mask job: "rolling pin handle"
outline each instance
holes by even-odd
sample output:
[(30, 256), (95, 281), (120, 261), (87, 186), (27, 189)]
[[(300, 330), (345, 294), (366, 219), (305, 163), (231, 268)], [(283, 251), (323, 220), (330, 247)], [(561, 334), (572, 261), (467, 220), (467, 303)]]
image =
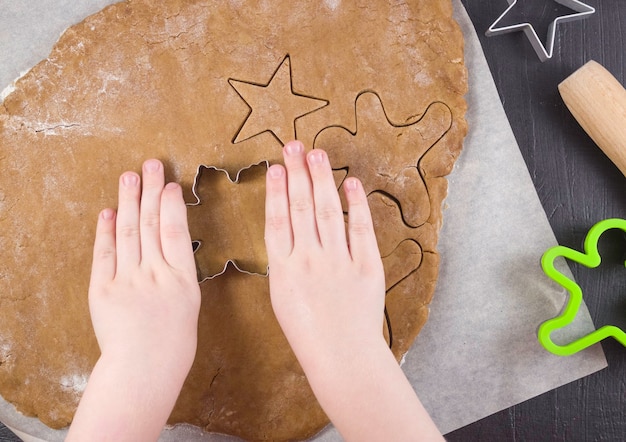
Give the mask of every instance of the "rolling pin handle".
[(590, 61), (559, 84), (558, 89), (565, 103), (575, 118), (592, 139), (616, 165), (626, 177), (626, 90), (614, 76), (601, 65), (594, 61)]

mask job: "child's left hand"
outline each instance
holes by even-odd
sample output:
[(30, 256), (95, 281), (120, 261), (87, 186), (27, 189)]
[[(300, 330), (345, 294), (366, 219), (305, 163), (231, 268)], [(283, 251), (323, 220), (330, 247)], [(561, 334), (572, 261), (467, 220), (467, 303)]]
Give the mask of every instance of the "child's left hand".
[(138, 175), (128, 171), (120, 177), (119, 204), (117, 217), (111, 209), (105, 209), (99, 217), (94, 248), (94, 258), (89, 293), (90, 311), (95, 332), (104, 358), (130, 359), (149, 368), (166, 363), (166, 355), (188, 370), (195, 355), (200, 294), (182, 192), (178, 184), (170, 183), (164, 187), (163, 165), (158, 160), (147, 160), (143, 167), (143, 190)]
[(125, 440), (156, 439), (170, 414), (194, 359), (197, 343), (197, 326), (200, 303), (200, 292), (187, 222), (186, 209), (180, 186), (173, 183), (164, 186), (163, 164), (156, 160), (147, 160), (143, 166), (143, 189), (137, 173), (127, 172), (120, 177), (118, 214), (111, 209), (102, 210), (98, 220), (89, 293), (89, 303), (93, 325), (101, 351), (101, 356), (92, 374), (71, 428), (68, 439), (94, 440), (101, 437), (106, 438), (117, 428), (115, 439), (122, 435)]

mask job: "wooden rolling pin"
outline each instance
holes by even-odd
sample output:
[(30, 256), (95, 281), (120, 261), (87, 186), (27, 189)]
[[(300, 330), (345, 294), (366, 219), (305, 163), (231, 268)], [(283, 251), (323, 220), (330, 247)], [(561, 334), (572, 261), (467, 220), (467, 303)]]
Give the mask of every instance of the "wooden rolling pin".
[(559, 84), (558, 88), (565, 103), (578, 122), (594, 141), (617, 166), (626, 177), (626, 91), (616, 78), (601, 65), (594, 61), (590, 61), (583, 66)]

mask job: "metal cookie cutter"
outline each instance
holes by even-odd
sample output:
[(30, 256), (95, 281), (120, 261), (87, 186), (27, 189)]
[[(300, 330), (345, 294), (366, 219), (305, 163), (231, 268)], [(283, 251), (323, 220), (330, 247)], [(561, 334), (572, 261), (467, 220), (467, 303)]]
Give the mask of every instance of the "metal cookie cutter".
[(583, 253), (563, 246), (556, 246), (547, 250), (542, 257), (541, 264), (546, 275), (564, 288), (569, 292), (569, 298), (562, 312), (558, 316), (544, 322), (538, 329), (538, 339), (545, 349), (556, 355), (563, 356), (568, 356), (578, 352), (611, 336), (626, 347), (626, 334), (621, 328), (611, 325), (606, 325), (570, 343), (563, 345), (555, 343), (551, 337), (551, 333), (570, 324), (574, 319), (580, 307), (583, 297), (582, 289), (576, 282), (564, 275), (555, 268), (554, 261), (557, 257), (562, 257), (578, 263), (590, 268), (597, 268), (601, 262), (601, 258), (598, 248), (598, 242), (601, 235), (609, 229), (620, 229), (626, 233), (626, 219), (614, 218), (600, 221), (590, 229), (585, 239)]
[[(232, 184), (238, 184), (242, 175), (249, 171), (258, 167), (263, 167), (266, 171), (270, 165), (269, 161), (265, 160), (260, 162), (252, 164), (237, 171), (235, 179), (233, 180), (226, 169), (214, 166), (210, 166), (202, 164), (198, 166), (193, 185), (192, 192), (196, 200), (195, 202), (186, 204), (189, 208), (197, 207), (202, 204), (202, 198), (198, 192), (199, 183), (203, 170), (211, 170), (223, 174), (225, 179)], [(204, 273), (198, 268), (198, 282), (201, 283), (212, 279), (225, 273), (229, 266), (233, 266), (238, 272), (249, 275), (268, 276), (270, 267), (266, 267), (264, 272), (251, 271), (243, 266), (237, 261), (237, 257), (224, 258), (223, 268)], [(195, 255), (202, 246), (202, 241), (198, 240), (191, 240)]]
[(545, 47), (538, 36), (533, 26), (527, 22), (504, 26), (499, 26), (500, 21), (513, 9), (518, 0), (508, 0), (509, 6), (486, 31), (486, 36), (494, 36), (523, 30), (541, 61), (544, 62), (552, 57), (555, 41), (556, 28), (559, 23), (573, 21), (581, 19), (594, 13), (596, 9), (578, 0), (554, 0), (554, 1), (577, 12), (557, 17), (548, 27), (548, 35)]

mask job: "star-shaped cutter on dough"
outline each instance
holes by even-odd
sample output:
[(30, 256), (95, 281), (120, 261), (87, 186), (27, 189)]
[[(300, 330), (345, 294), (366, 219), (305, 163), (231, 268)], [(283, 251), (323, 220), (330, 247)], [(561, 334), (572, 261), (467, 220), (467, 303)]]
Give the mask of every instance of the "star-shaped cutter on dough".
[(296, 92), (294, 90), (290, 56), (286, 55), (267, 83), (264, 84), (230, 78), (229, 83), (250, 109), (249, 113), (232, 140), (233, 145), (265, 132), (269, 132), (283, 145), (289, 141), (297, 138), (295, 124), (297, 120), (328, 105), (327, 100)]
[(546, 275), (563, 287), (569, 292), (569, 299), (560, 315), (544, 322), (538, 329), (538, 339), (545, 349), (556, 355), (563, 356), (568, 356), (576, 353), (611, 336), (626, 347), (626, 334), (621, 328), (611, 325), (604, 326), (568, 344), (562, 345), (555, 343), (551, 337), (551, 333), (572, 323), (581, 305), (583, 295), (581, 287), (574, 281), (561, 273), (554, 267), (555, 258), (562, 257), (578, 263), (590, 268), (597, 268), (601, 262), (601, 258), (598, 248), (598, 242), (601, 235), (609, 229), (620, 229), (626, 233), (626, 219), (610, 218), (599, 222), (590, 229), (584, 241), (584, 253), (562, 246), (556, 246), (547, 250), (542, 257), (541, 264)]
[(499, 26), (499, 24), (515, 6), (518, 0), (508, 0), (509, 6), (495, 21), (486, 32), (486, 36), (493, 36), (520, 31), (524, 32), (541, 61), (545, 62), (553, 56), (557, 24), (582, 19), (596, 12), (594, 8), (578, 0), (553, 0), (556, 2), (575, 11), (574, 13), (557, 17), (548, 27), (548, 35), (546, 45), (543, 44), (533, 26), (527, 22), (504, 26)]

